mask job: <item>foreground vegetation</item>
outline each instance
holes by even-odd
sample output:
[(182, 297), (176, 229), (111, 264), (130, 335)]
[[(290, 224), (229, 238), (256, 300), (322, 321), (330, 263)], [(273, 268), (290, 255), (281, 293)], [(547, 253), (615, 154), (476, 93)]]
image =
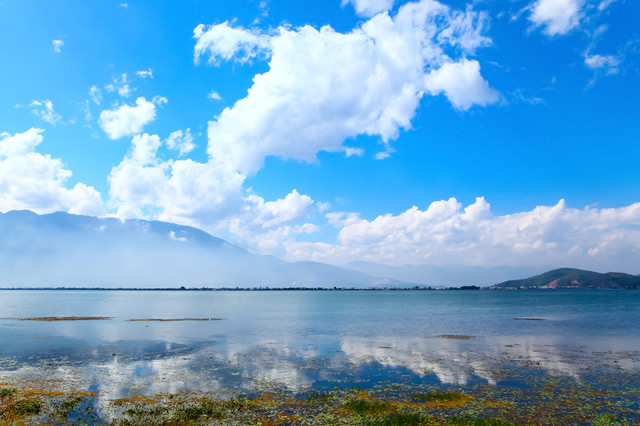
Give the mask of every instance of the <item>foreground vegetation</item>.
[[(136, 425), (254, 424), (259, 425), (291, 424), (398, 425), (451, 425), (502, 426), (520, 424), (587, 424), (602, 425), (629, 424), (629, 419), (640, 414), (636, 408), (619, 404), (624, 395), (595, 395), (591, 393), (580, 394), (576, 389), (569, 391), (548, 388), (533, 392), (513, 391), (512, 400), (497, 396), (488, 389), (483, 393), (440, 390), (421, 392), (419, 388), (398, 385), (385, 389), (367, 390), (360, 388), (337, 389), (328, 392), (308, 391), (274, 390), (248, 395), (228, 395), (224, 397), (213, 393), (185, 392), (113, 399), (106, 399), (97, 392), (75, 392), (55, 390), (65, 388), (61, 383), (42, 383), (44, 389), (0, 387), (0, 424), (37, 424), (42, 423)], [(636, 401), (640, 396), (638, 389), (626, 394)]]

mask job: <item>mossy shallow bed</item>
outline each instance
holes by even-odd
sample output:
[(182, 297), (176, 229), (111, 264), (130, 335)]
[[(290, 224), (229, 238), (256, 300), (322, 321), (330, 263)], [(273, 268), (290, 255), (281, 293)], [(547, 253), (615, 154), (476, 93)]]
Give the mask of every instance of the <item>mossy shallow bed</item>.
[(0, 424), (108, 424), (113, 425), (226, 424), (249, 424), (262, 425), (285, 424), (450, 425), (575, 424), (637, 424), (640, 420), (640, 385), (626, 375), (608, 374), (593, 376), (580, 384), (569, 378), (530, 374), (523, 371), (518, 386), (500, 386), (481, 384), (463, 387), (435, 385), (409, 385), (400, 383), (380, 382), (368, 388), (344, 386), (321, 390), (312, 388), (292, 389), (274, 381), (257, 381), (245, 392), (221, 389), (217, 392), (181, 391), (174, 393), (145, 394), (138, 389), (125, 396), (110, 398), (109, 392), (80, 390), (75, 388), (81, 381), (49, 380), (23, 377), (0, 383)]

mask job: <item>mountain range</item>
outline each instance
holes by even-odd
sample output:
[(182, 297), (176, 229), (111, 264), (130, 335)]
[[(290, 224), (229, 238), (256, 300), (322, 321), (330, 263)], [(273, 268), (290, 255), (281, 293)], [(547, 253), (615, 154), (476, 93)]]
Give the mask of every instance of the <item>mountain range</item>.
[(617, 272), (601, 273), (577, 269), (567, 268), (560, 268), (541, 274), (524, 279), (507, 281), (491, 286), (495, 289), (552, 289), (575, 288), (586, 289), (590, 288), (609, 289), (634, 288), (640, 288), (640, 276)]
[[(196, 228), (163, 222), (132, 219), (126, 220), (75, 215), (63, 212), (39, 215), (30, 211), (11, 211), (0, 215), (0, 288), (33, 287), (173, 288), (182, 287), (316, 287), (373, 288), (427, 286), (439, 287), (462, 286), (490, 286), (497, 289), (537, 288), (640, 288), (640, 277), (622, 273), (600, 273), (569, 268), (557, 269), (537, 275), (543, 268), (498, 266), (494, 267), (414, 265), (391, 266), (368, 262), (352, 262), (341, 267), (310, 261), (286, 262), (271, 256), (254, 254)], [(520, 280), (507, 280), (515, 276), (531, 276)]]
[(0, 287), (123, 287), (150, 288), (186, 286), (191, 287), (329, 287), (407, 287), (411, 284), (392, 279), (379, 278), (360, 272), (315, 262), (285, 262), (274, 257), (254, 254), (198, 229), (159, 221), (125, 220), (74, 215), (62, 212), (40, 215), (27, 211), (11, 211), (0, 215)]

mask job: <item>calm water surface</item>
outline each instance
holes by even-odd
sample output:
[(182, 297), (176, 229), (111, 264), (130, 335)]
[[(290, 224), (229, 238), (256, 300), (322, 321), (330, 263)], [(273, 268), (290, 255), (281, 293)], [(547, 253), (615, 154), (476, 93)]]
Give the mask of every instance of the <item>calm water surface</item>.
[[(479, 385), (528, 388), (540, 377), (552, 377), (584, 387), (594, 377), (610, 374), (618, 378), (610, 386), (633, 386), (640, 370), (640, 291), (575, 291), (282, 291), (258, 292), (135, 291), (0, 291), (0, 381), (50, 379), (72, 380), (76, 387), (101, 391), (106, 398), (198, 389), (211, 391), (250, 392), (267, 384), (297, 390), (355, 386), (367, 388), (388, 384), (434, 385), (467, 388)], [(14, 320), (18, 318), (48, 316), (113, 316), (107, 321), (32, 322)], [(222, 318), (205, 322), (126, 322), (132, 318), (196, 318)], [(513, 318), (538, 318), (544, 321), (517, 320)]]

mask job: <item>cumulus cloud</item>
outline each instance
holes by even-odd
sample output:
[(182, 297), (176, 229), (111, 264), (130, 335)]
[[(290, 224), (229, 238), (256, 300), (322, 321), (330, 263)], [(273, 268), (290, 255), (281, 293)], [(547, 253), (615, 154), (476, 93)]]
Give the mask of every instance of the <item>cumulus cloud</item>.
[(61, 40), (53, 40), (52, 42), (52, 46), (55, 53), (61, 53), (62, 47), (64, 46), (64, 42)]
[(497, 92), (489, 87), (488, 83), (481, 77), (479, 61), (464, 59), (460, 60), (462, 61), (443, 64), (440, 68), (431, 71), (425, 78), (425, 87), (433, 95), (444, 93), (446, 96), (455, 107), (462, 110), (466, 110), (475, 104), (478, 105), (484, 105), (498, 101), (499, 96)]
[(67, 170), (61, 160), (36, 152), (36, 148), (43, 140), (43, 129), (31, 128), (25, 132), (12, 135), (5, 133), (0, 133), (0, 211), (28, 209), (40, 213), (47, 213), (64, 209), (76, 214), (103, 215), (105, 211), (99, 193), (92, 187), (79, 183), (73, 189), (68, 189), (63, 185), (71, 176), (71, 171)]
[(543, 27), (543, 32), (549, 36), (564, 35), (579, 25), (582, 14), (583, 0), (538, 0), (530, 5), (530, 11), (529, 20), (536, 26)]
[(364, 17), (369, 17), (373, 16), (378, 13), (390, 10), (393, 6), (394, 0), (342, 0), (342, 5), (343, 7), (350, 3), (352, 4), (357, 14)]
[(170, 134), (166, 141), (167, 147), (172, 150), (178, 150), (179, 156), (183, 156), (192, 151), (196, 147), (193, 141), (193, 137), (188, 127), (184, 133), (180, 130), (175, 131)]
[(465, 207), (454, 198), (433, 202), (424, 210), (414, 207), (398, 215), (387, 214), (371, 220), (361, 219), (356, 213), (328, 214), (326, 219), (340, 229), (337, 244), (286, 242), (289, 259), (310, 259), (342, 264), (351, 260), (367, 260), (390, 264), (432, 264), (449, 265), (462, 264), (488, 266), (495, 265), (521, 266), (525, 262), (529, 265), (582, 267), (591, 269), (618, 268), (624, 270), (635, 270), (640, 252), (640, 202), (625, 207), (604, 209), (586, 208), (580, 209), (568, 208), (563, 199), (553, 206), (539, 206), (530, 211), (500, 216), (493, 215), (488, 202), (482, 197)]
[(156, 156), (162, 142), (158, 136), (146, 134), (133, 136), (130, 150), (120, 164), (113, 168), (108, 179), (110, 186), (110, 206), (117, 210), (117, 216), (124, 218), (158, 219), (176, 223), (195, 226), (215, 234), (228, 233), (233, 240), (258, 251), (272, 253), (282, 249), (282, 239), (292, 239), (296, 235), (318, 231), (314, 224), (298, 223), (313, 214), (314, 201), (309, 197), (294, 190), (283, 198), (273, 201), (267, 201), (255, 194), (246, 195), (243, 184), (246, 177), (227, 164), (211, 160), (205, 163), (196, 162), (189, 159), (163, 161)]
[[(497, 94), (481, 77), (477, 61), (463, 59), (477, 48), (490, 44), (490, 40), (482, 35), (486, 16), (469, 9), (459, 12), (433, 0), (424, 0), (402, 6), (394, 17), (382, 12), (349, 33), (340, 33), (327, 26), (317, 29), (309, 26), (293, 29), (281, 27), (268, 35), (232, 26), (228, 22), (208, 27), (201, 25), (195, 29), (195, 62), (207, 54), (209, 63), (216, 65), (223, 60), (244, 60), (269, 54), (269, 71), (256, 76), (247, 96), (222, 112), (208, 127), (209, 155), (221, 161), (227, 161), (243, 173), (255, 173), (262, 165), (265, 157), (271, 155), (314, 162), (317, 151), (344, 151), (342, 144), (345, 139), (363, 134), (379, 137), (385, 147), (398, 136), (401, 129), (409, 129), (419, 103), (425, 93), (444, 93), (456, 108), (467, 109), (474, 104), (484, 105), (497, 99)], [(456, 60), (450, 56), (457, 53), (460, 58)], [(430, 74), (443, 68), (439, 74)], [(387, 156), (392, 150), (384, 149)]]
[(143, 97), (139, 97), (136, 101), (136, 106), (131, 106), (126, 104), (112, 110), (105, 110), (101, 112), (98, 122), (100, 126), (110, 139), (114, 140), (123, 137), (141, 133), (145, 125), (153, 121), (156, 116), (156, 105), (166, 102), (166, 98), (156, 98), (152, 101), (148, 101)]
[(48, 100), (44, 100), (40, 101), (34, 100), (28, 105), (33, 108), (32, 112), (42, 120), (54, 126), (62, 120), (61, 115), (55, 112), (52, 101)]
[(261, 253), (276, 255), (285, 255), (283, 241), (293, 241), (297, 235), (315, 233), (320, 229), (312, 223), (294, 224), (308, 217), (313, 213), (314, 201), (308, 195), (300, 194), (295, 188), (283, 198), (273, 201), (265, 201), (262, 197), (255, 195), (250, 195), (244, 199), (241, 212), (225, 220), (225, 225), (232, 234), (246, 245)]
[(197, 41), (194, 50), (194, 61), (197, 65), (200, 61), (201, 56), (208, 55), (208, 64), (217, 65), (223, 61), (234, 59), (240, 62), (245, 62), (253, 58), (265, 56), (270, 49), (270, 45), (269, 36), (260, 33), (256, 31), (248, 30), (241, 27), (233, 27), (226, 21), (220, 24), (212, 25), (208, 27), (203, 24), (198, 25), (194, 30), (194, 37)]

